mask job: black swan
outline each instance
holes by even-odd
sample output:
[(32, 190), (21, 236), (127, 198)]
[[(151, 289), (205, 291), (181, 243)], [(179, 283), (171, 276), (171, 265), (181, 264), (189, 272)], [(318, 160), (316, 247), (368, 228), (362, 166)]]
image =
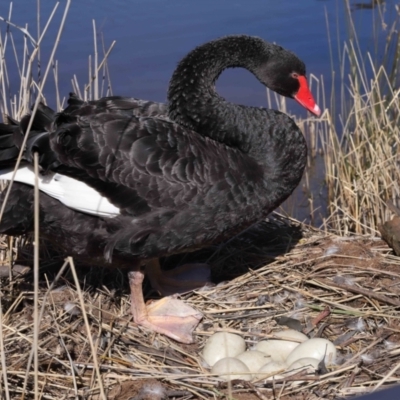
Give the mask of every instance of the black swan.
[[(38, 152), (42, 174), (39, 181), (41, 235), (61, 246), (75, 257), (106, 265), (112, 261), (129, 269), (132, 309), (135, 322), (179, 341), (188, 343), (192, 342), (192, 331), (202, 316), (189, 308), (182, 311), (180, 303), (174, 311), (164, 298), (146, 310), (141, 287), (144, 275), (141, 269), (144, 265), (154, 279), (159, 273), (158, 258), (176, 253), (192, 251), (228, 239), (266, 216), (286, 199), (300, 182), (306, 162), (307, 146), (302, 133), (291, 118), (278, 111), (232, 104), (216, 94), (215, 83), (224, 68), (242, 67), (252, 72), (262, 84), (284, 96), (293, 98), (314, 114), (319, 115), (320, 111), (308, 88), (304, 63), (289, 51), (256, 37), (241, 35), (221, 38), (195, 48), (178, 65), (170, 82), (167, 105), (120, 97), (110, 97), (86, 103), (72, 95), (65, 110), (57, 115), (42, 103), (35, 115), (22, 162), (5, 208), (0, 231), (9, 235), (30, 232), (33, 225), (32, 152)], [(20, 125), (11, 119), (0, 127), (0, 179), (10, 179), (13, 164), (30, 116), (25, 116)]]

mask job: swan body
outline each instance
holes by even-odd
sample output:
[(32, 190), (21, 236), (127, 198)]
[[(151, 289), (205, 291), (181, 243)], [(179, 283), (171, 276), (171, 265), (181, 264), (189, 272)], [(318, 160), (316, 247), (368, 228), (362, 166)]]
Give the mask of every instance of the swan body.
[[(266, 216), (286, 199), (300, 182), (306, 162), (307, 146), (301, 131), (290, 117), (278, 111), (232, 104), (221, 97), (215, 90), (215, 82), (225, 68), (245, 67), (256, 76), (262, 84), (282, 95), (293, 98), (317, 116), (320, 112), (308, 88), (304, 63), (289, 51), (254, 37), (240, 35), (221, 38), (198, 47), (188, 54), (178, 65), (171, 79), (167, 105), (116, 96), (85, 102), (72, 95), (65, 110), (58, 114), (42, 104), (34, 116), (29, 116), (11, 129), (0, 128), (0, 164), (9, 167), (14, 159), (13, 138), (17, 149), (21, 142), (18, 132), (33, 117), (32, 129), (17, 178), (23, 184), (32, 185), (32, 152), (38, 152), (43, 175), (38, 182), (43, 193), (40, 205), (43, 213), (42, 231), (50, 240), (74, 242), (76, 257), (91, 257), (101, 264), (111, 262), (131, 267), (132, 311), (136, 322), (181, 341), (190, 342), (190, 333), (200, 317), (194, 316), (186, 330), (175, 320), (166, 322), (156, 313), (149, 315), (145, 308), (141, 288), (143, 276), (139, 266), (144, 263), (150, 276), (158, 275), (157, 261), (159, 257), (191, 251), (228, 239)], [(10, 204), (5, 210), (6, 223), (0, 223), (0, 230), (5, 233), (14, 232), (11, 215), (22, 215), (15, 224), (21, 230), (28, 229), (31, 219), (32, 189), (13, 185)], [(10, 169), (1, 172), (3, 179), (10, 179)], [(16, 196), (22, 196), (25, 201), (16, 201)], [(56, 207), (53, 201), (63, 204)]]

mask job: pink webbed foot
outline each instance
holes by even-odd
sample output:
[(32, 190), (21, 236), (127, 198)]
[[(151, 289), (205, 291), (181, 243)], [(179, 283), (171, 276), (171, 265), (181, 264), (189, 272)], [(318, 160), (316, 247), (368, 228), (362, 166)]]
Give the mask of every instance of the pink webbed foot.
[(131, 291), (131, 306), (134, 322), (155, 332), (163, 334), (179, 342), (188, 344), (193, 342), (192, 333), (202, 318), (202, 314), (175, 297), (166, 297), (160, 300), (153, 302), (146, 307), (143, 296), (142, 285), (144, 274), (139, 270), (129, 271), (129, 279)]

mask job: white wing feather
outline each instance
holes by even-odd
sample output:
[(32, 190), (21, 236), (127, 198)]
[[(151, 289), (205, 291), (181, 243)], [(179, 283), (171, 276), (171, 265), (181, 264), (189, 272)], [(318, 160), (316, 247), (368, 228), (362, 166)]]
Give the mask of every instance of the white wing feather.
[[(58, 173), (49, 173), (44, 176), (39, 174), (39, 190), (56, 199), (68, 207), (87, 214), (104, 217), (114, 217), (120, 214), (120, 210), (112, 204), (95, 190), (82, 182)], [(22, 166), (18, 169), (14, 181), (34, 186), (35, 179), (35, 175), (32, 167), (28, 166)], [(13, 169), (4, 169), (0, 171), (0, 179), (5, 180), (12, 180)]]

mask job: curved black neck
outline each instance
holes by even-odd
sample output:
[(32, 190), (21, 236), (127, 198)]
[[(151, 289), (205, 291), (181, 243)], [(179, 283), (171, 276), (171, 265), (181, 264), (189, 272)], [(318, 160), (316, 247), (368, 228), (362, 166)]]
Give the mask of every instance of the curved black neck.
[(276, 62), (285, 50), (278, 46), (270, 44), (261, 39), (247, 36), (229, 36), (206, 44), (193, 50), (180, 62), (172, 77), (168, 93), (169, 117), (175, 122), (196, 132), (247, 154), (262, 168), (260, 179), (269, 192), (268, 202), (276, 206), (287, 197), (300, 181), (306, 163), (307, 145), (301, 131), (290, 117), (277, 111), (234, 104), (227, 101), (216, 92), (215, 83), (222, 71), (230, 67), (243, 67), (250, 71), (265, 85), (269, 83), (265, 73), (268, 64)]
[(168, 93), (169, 117), (177, 123), (220, 142), (240, 149), (247, 152), (249, 144), (249, 133), (253, 133), (256, 128), (247, 114), (252, 108), (230, 103), (220, 96), (215, 89), (215, 82), (223, 71), (227, 68), (242, 67), (250, 71), (257, 77), (261, 66), (266, 64), (268, 60), (280, 47), (270, 44), (259, 38), (246, 36), (230, 36), (210, 42), (198, 47), (188, 54), (179, 64), (172, 77)]

